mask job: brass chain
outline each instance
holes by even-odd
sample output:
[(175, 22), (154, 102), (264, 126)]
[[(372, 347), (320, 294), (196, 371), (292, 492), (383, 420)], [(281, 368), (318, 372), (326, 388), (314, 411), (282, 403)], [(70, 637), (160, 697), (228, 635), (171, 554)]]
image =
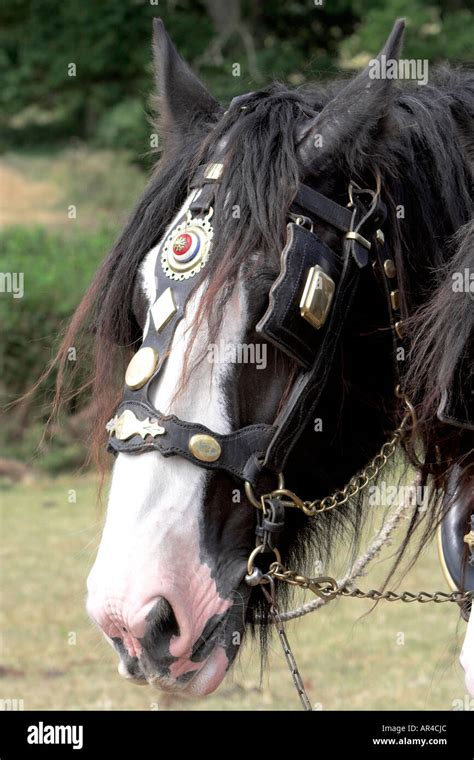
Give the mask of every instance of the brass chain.
[[(405, 431), (406, 426), (409, 420), (416, 424), (415, 410), (405, 395), (399, 394), (408, 409), (399, 426), (394, 432), (391, 439), (385, 442), (379, 451), (364, 469), (352, 477), (344, 488), (337, 490), (329, 496), (311, 501), (304, 501), (291, 491), (284, 488), (279, 488), (261, 497), (261, 507), (265, 509), (265, 501), (269, 498), (281, 498), (283, 506), (298, 508), (310, 518), (335, 509), (345, 504), (364, 489), (375, 479), (396, 451)], [(277, 560), (271, 564), (267, 576), (310, 591), (323, 599), (329, 600), (338, 597), (346, 597), (362, 599), (425, 603), (430, 602), (438, 603), (455, 602), (459, 604), (472, 603), (474, 596), (472, 591), (457, 591), (447, 592), (439, 591), (432, 593), (423, 591), (416, 593), (406, 591), (399, 593), (388, 590), (384, 591), (373, 589), (366, 591), (350, 586), (339, 586), (334, 578), (327, 576), (311, 578), (286, 568), (277, 555)], [(249, 572), (253, 569), (253, 563), (249, 561)], [(256, 550), (251, 556), (252, 561)]]
[(422, 591), (416, 593), (405, 591), (398, 593), (390, 590), (382, 591), (374, 589), (364, 591), (356, 587), (338, 585), (336, 580), (327, 576), (311, 578), (288, 569), (279, 562), (273, 562), (269, 568), (268, 575), (276, 579), (312, 592), (324, 599), (330, 600), (339, 597), (348, 597), (362, 599), (394, 601), (401, 601), (407, 603), (415, 602), (424, 603), (432, 602), (436, 603), (455, 602), (460, 604), (473, 602), (474, 597), (474, 591), (456, 591), (448, 592), (438, 591), (433, 593)]
[(399, 428), (390, 440), (384, 443), (380, 450), (362, 472), (353, 476), (345, 487), (322, 499), (305, 504), (304, 512), (309, 516), (314, 516), (318, 514), (332, 510), (341, 506), (367, 487), (370, 482), (375, 479), (396, 451), (401, 435), (401, 428)]
[(283, 503), (285, 507), (294, 507), (300, 509), (307, 517), (314, 517), (322, 513), (330, 511), (344, 505), (352, 498), (366, 488), (369, 483), (375, 479), (396, 451), (406, 424), (410, 415), (406, 414), (400, 425), (394, 432), (392, 438), (384, 443), (381, 448), (365, 468), (353, 476), (344, 487), (323, 498), (312, 501), (304, 501), (293, 492), (288, 489), (282, 488), (277, 489), (268, 494), (264, 494), (261, 498), (262, 505), (268, 498), (283, 497)]
[[(255, 557), (266, 550), (265, 544), (258, 543), (248, 559), (246, 580), (251, 585), (259, 585), (270, 604), (270, 617), (277, 630), (289, 669), (296, 689), (304, 709), (313, 710), (284, 629), (283, 621), (277, 604), (274, 585), (275, 580), (310, 591), (322, 599), (330, 601), (341, 596), (374, 601), (434, 603), (456, 602), (465, 609), (473, 604), (474, 591), (428, 592), (422, 591), (415, 593), (406, 590), (400, 593), (390, 590), (372, 589), (365, 591), (346, 583), (340, 586), (336, 580), (329, 576), (309, 577), (287, 568), (283, 565), (278, 551), (275, 547), (271, 548), (276, 558), (265, 575), (254, 564)], [(246, 482), (246, 492), (250, 502), (265, 513), (265, 504), (268, 499), (279, 498), (283, 506), (299, 508), (309, 518), (342, 506), (364, 489), (373, 481), (395, 453), (403, 437), (407, 423), (411, 420), (413, 428), (417, 427), (415, 410), (409, 401), (397, 386), (396, 395), (404, 401), (407, 411), (391, 439), (385, 442), (377, 453), (364, 469), (352, 477), (344, 487), (323, 498), (312, 501), (304, 501), (291, 491), (285, 488), (282, 475), (277, 489), (260, 497), (260, 501), (256, 498), (250, 484)], [(471, 546), (474, 541), (474, 530), (463, 539)], [(270, 594), (265, 588), (265, 584), (270, 584)]]

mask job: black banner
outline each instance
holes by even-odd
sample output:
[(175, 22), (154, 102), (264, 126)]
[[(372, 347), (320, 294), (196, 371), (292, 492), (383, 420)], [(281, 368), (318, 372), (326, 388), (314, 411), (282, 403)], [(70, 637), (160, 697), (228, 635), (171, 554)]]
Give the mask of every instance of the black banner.
[(261, 754), (269, 749), (285, 751), (305, 747), (317, 753), (330, 749), (341, 754), (359, 752), (372, 757), (382, 757), (402, 755), (406, 757), (473, 759), (474, 714), (468, 710), (455, 712), (304, 712), (198, 712), (55, 712), (13, 711), (0, 713), (0, 760), (15, 760), (20, 757), (92, 757), (104, 751), (112, 758), (129, 757), (131, 747), (135, 757), (140, 751), (149, 755), (163, 751), (164, 741), (167, 749), (181, 751), (188, 746), (193, 754), (203, 749), (223, 756), (228, 749)]

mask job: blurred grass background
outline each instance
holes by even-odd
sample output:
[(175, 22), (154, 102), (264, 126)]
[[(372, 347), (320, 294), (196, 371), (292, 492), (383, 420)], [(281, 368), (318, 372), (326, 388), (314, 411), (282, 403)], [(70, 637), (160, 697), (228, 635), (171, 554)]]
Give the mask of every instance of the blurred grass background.
[[(2, 660), (0, 668), (0, 698), (23, 699), (25, 709), (142, 710), (297, 710), (301, 707), (277, 639), (273, 639), (262, 684), (257, 645), (248, 641), (234, 670), (217, 691), (203, 700), (182, 700), (164, 695), (147, 686), (128, 685), (117, 673), (117, 657), (85, 616), (85, 579), (92, 564), (100, 536), (101, 512), (95, 505), (96, 485), (92, 477), (74, 474), (12, 486), (3, 483), (0, 519), (3, 533), (0, 566), (2, 582)], [(326, 710), (452, 710), (466, 704), (464, 680), (458, 658), (465, 627), (453, 605), (382, 603), (369, 615), (362, 617), (370, 608), (369, 602), (344, 599), (287, 626), (289, 637), (314, 708)], [(433, 590), (446, 588), (433, 544), (403, 581), (400, 588)], [(389, 549), (359, 584), (362, 588), (377, 587), (388, 570)], [(347, 558), (343, 550), (338, 550), (341, 565)], [(71, 489), (75, 490), (75, 502), (71, 503)]]
[[(70, 0), (3, 0), (0, 13), (0, 272), (24, 272), (26, 290), (22, 300), (0, 291), (0, 406), (18, 398), (33, 385), (54, 353), (61, 332), (143, 188), (154, 159), (150, 150), (157, 138), (149, 120), (152, 111), (151, 18), (160, 15), (183, 56), (222, 102), (277, 78), (298, 86), (308, 81), (357, 71), (379, 50), (397, 16), (406, 16), (408, 24), (404, 56), (465, 64), (471, 54), (473, 31), (472, 3), (463, 0), (331, 0), (319, 5), (311, 0), (162, 0), (158, 7), (145, 0), (103, 0), (99, 3)], [(115, 672), (115, 657), (86, 620), (84, 609), (85, 579), (99, 538), (101, 517), (95, 510), (92, 474), (76, 476), (84, 461), (90, 424), (87, 393), (68, 404), (52, 439), (41, 440), (55, 380), (54, 373), (42, 387), (0, 416), (1, 590), (2, 620), (0, 698), (24, 698), (26, 708), (141, 709), (176, 707), (161, 695), (124, 685)], [(457, 659), (460, 637), (456, 632), (458, 615), (446, 607), (379, 606), (372, 616), (356, 622), (365, 605), (345, 600), (291, 628), (290, 634), (312, 698), (326, 709), (379, 709), (452, 708), (452, 699), (463, 698), (464, 687)], [(258, 660), (248, 647), (232, 679), (204, 703), (176, 705), (177, 709), (298, 709), (282, 654), (274, 644), (269, 674), (260, 690)], [(409, 588), (444, 588), (433, 551), (403, 582)], [(87, 371), (88, 355), (78, 356), (75, 378), (78, 386)], [(69, 504), (66, 492), (77, 488), (77, 503)], [(406, 631), (405, 646), (395, 644), (398, 631)], [(68, 645), (68, 632), (77, 632), (77, 644)], [(377, 567), (373, 582), (381, 578), (381, 568)]]

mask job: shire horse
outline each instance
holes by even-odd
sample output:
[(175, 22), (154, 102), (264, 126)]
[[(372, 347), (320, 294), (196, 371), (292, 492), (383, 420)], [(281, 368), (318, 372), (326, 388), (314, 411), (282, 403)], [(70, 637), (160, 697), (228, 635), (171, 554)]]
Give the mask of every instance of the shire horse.
[[(234, 99), (226, 111), (212, 96), (179, 55), (160, 20), (154, 20), (154, 43), (162, 156), (143, 195), (72, 319), (59, 355), (59, 387), (65, 382), (66, 351), (84, 335), (95, 343), (95, 369), (91, 380), (96, 408), (96, 445), (103, 445), (107, 423), (109, 448), (116, 455), (100, 547), (88, 580), (87, 612), (120, 656), (119, 673), (126, 678), (190, 696), (208, 695), (219, 685), (235, 659), (246, 631), (261, 633), (263, 649), (270, 626), (269, 605), (259, 587), (276, 555), (282, 566), (302, 570), (334, 556), (337, 541), (356, 541), (367, 513), (367, 488), (352, 489), (344, 504), (312, 515), (288, 507), (288, 494), (298, 494), (306, 506), (340, 491), (365, 467), (397, 429), (398, 458), (372, 474), (372, 483), (393, 483), (399, 476), (401, 462), (416, 466), (429, 493), (429, 508), (414, 510), (396, 560), (397, 565), (416, 531), (420, 547), (453, 512), (456, 517), (445, 545), (464, 585), (473, 578), (463, 539), (473, 508), (473, 257), (474, 75), (450, 67), (431, 72), (427, 85), (374, 77), (370, 66), (352, 79), (293, 89), (277, 83)], [(461, 660), (469, 689), (474, 692), (474, 619), (471, 614)], [(397, 21), (377, 60), (399, 60), (405, 22)], [(290, 586), (275, 581), (278, 602), (286, 604)]]

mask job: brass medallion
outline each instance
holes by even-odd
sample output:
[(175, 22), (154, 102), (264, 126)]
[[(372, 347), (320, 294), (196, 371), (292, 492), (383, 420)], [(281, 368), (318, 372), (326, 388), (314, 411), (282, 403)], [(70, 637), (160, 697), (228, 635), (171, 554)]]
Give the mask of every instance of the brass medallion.
[(205, 218), (195, 218), (188, 212), (186, 219), (175, 227), (170, 233), (163, 244), (161, 252), (161, 262), (165, 275), (173, 280), (182, 281), (194, 276), (205, 266), (209, 257), (213, 235), (213, 228), (209, 221), (213, 212), (212, 207)]
[(221, 452), (221, 447), (218, 441), (211, 436), (204, 434), (197, 434), (192, 436), (189, 442), (188, 447), (190, 451), (196, 459), (205, 462), (213, 462), (220, 458)]
[(156, 369), (158, 361), (158, 354), (154, 348), (148, 346), (142, 348), (132, 357), (126, 371), (125, 378), (125, 382), (128, 387), (135, 390), (141, 388), (152, 376)]

